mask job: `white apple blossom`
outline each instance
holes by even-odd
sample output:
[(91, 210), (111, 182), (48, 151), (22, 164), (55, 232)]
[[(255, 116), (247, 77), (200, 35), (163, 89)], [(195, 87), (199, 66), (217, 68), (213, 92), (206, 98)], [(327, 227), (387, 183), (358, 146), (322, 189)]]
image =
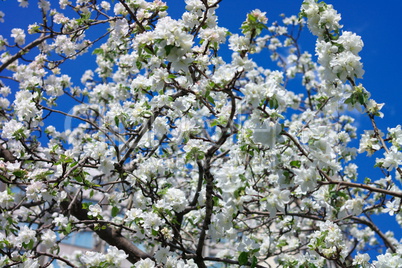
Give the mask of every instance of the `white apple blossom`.
[(55, 213), (52, 215), (53, 219), (53, 223), (57, 226), (62, 227), (66, 227), (69, 221), (68, 218), (63, 215), (56, 213)]
[(106, 261), (110, 266), (108, 267), (121, 267), (121, 262), (127, 258), (128, 256), (123, 250), (119, 250), (117, 247), (113, 246), (112, 246), (107, 249), (107, 253), (105, 257)]
[(59, 4), (61, 9), (65, 9), (67, 5), (71, 4), (71, 1), (65, 0), (59, 0)]
[(377, 256), (377, 260), (373, 262), (373, 265), (377, 268), (386, 268), (397, 267), (402, 265), (402, 259), (400, 255), (399, 254), (395, 254), (388, 253), (381, 255)]
[(363, 268), (368, 267), (369, 267), (369, 265), (368, 261), (370, 260), (370, 256), (366, 253), (362, 254), (357, 254), (354, 259), (353, 261), (353, 265), (361, 265)]
[(129, 210), (125, 213), (126, 217), (125, 221), (130, 222), (132, 222), (138, 218), (142, 218), (142, 213), (143, 213), (141, 209), (133, 208)]
[(383, 167), (390, 171), (391, 170), (396, 168), (402, 165), (402, 152), (398, 151), (397, 150), (394, 146), (393, 148), (392, 146), (391, 151), (384, 153), (385, 157), (385, 159), (378, 159), (377, 157), (376, 162), (379, 164)]
[(97, 252), (89, 251), (88, 251), (79, 257), (81, 262), (86, 266), (91, 266), (100, 267), (102, 262), (106, 261), (105, 260), (105, 256)]
[(43, 245), (47, 248), (51, 248), (55, 246), (57, 244), (55, 244), (57, 237), (56, 238), (56, 233), (51, 230), (47, 230), (41, 235), (41, 239), (43, 240)]
[(320, 224), (320, 230), (313, 233), (311, 242), (310, 243), (310, 248), (319, 252), (325, 257), (329, 258), (334, 257), (338, 255), (342, 255), (345, 253), (344, 248), (345, 250), (344, 238), (342, 237), (342, 233), (339, 227), (335, 224), (329, 221)]
[(249, 38), (248, 38), (244, 36), (240, 36), (237, 34), (233, 34), (229, 39), (229, 48), (234, 51), (239, 52), (248, 50), (250, 47), (250, 43)]
[(3, 208), (7, 209), (12, 207), (14, 204), (14, 198), (12, 194), (7, 190), (0, 192), (0, 207)]
[(4, 138), (9, 139), (18, 138), (22, 138), (23, 136), (27, 137), (29, 135), (29, 131), (26, 129), (22, 123), (13, 119), (8, 122), (4, 123), (3, 127), (3, 131), (1, 135)]
[(362, 50), (364, 44), (360, 36), (356, 35), (356, 34), (349, 31), (343, 31), (336, 42), (339, 44), (341, 44), (345, 50), (349, 51), (356, 55)]
[(157, 266), (155, 264), (151, 259), (147, 258), (148, 259), (141, 260), (136, 263), (135, 267), (138, 268), (152, 268)]
[(296, 175), (295, 178), (295, 183), (300, 186), (300, 190), (302, 193), (306, 193), (310, 191), (314, 190), (317, 185), (317, 180), (319, 177), (316, 170), (315, 169), (310, 167), (309, 169), (299, 169), (294, 171)]
[(102, 1), (101, 3), (101, 7), (106, 11), (110, 10), (111, 6), (110, 3), (106, 2), (107, 1)]
[(8, 45), (7, 39), (5, 39), (1, 34), (0, 37), (0, 51), (1, 51), (6, 49), (6, 45)]
[(45, 0), (40, 0), (38, 3), (38, 7), (44, 11), (45, 12), (49, 11), (50, 9), (50, 2)]
[(37, 181), (29, 185), (26, 190), (27, 198), (37, 201), (41, 200), (43, 194), (46, 193), (46, 186), (43, 182)]
[(250, 104), (254, 107), (256, 107), (260, 105), (263, 100), (265, 100), (267, 93), (266, 85), (260, 84), (249, 83), (245, 85), (244, 89), (241, 91), (245, 94), (246, 98)]
[(150, 213), (144, 213), (143, 216), (143, 228), (147, 229), (150, 232), (152, 232), (152, 230), (159, 230), (160, 226), (163, 224), (163, 220), (156, 214), (152, 212), (148, 212)]
[(14, 42), (19, 45), (23, 45), (25, 42), (25, 38), (26, 36), (23, 29), (17, 28), (13, 28), (11, 32), (12, 32), (11, 37), (15, 38), (14, 39)]
[(164, 248), (160, 248), (155, 254), (155, 258), (158, 263), (162, 263), (166, 264), (171, 254), (170, 253), (170, 247), (166, 247)]
[(377, 151), (381, 149), (381, 146), (378, 140), (375, 136), (373, 131), (368, 131), (366, 129), (364, 135), (363, 133), (360, 142), (359, 152), (363, 152), (367, 151), (368, 156), (369, 155), (371, 155), (376, 151)]
[(169, 188), (164, 195), (162, 200), (156, 204), (156, 206), (165, 209), (172, 209), (172, 210), (177, 212), (181, 212), (185, 209), (186, 205), (186, 197), (184, 192), (179, 189), (177, 189)]
[(15, 239), (15, 244), (19, 247), (27, 247), (27, 246), (31, 241), (34, 242), (36, 241), (36, 232), (28, 227), (28, 226), (25, 225), (20, 228), (18, 235)]
[(186, 6), (186, 10), (191, 11), (197, 11), (203, 9), (205, 7), (202, 1), (200, 0), (185, 0)]
[(20, 6), (25, 8), (28, 7), (29, 2), (27, 1), (29, 0), (19, 0), (17, 1), (21, 4), (19, 4)]
[(37, 118), (41, 116), (43, 111), (38, 109), (36, 105), (35, 100), (38, 96), (38, 93), (32, 93), (26, 90), (22, 90), (17, 92), (15, 98), (14, 103), (13, 103), (18, 116), (19, 120), (24, 120), (28, 121), (32, 119)]
[(88, 215), (93, 217), (96, 218), (100, 216), (101, 216), (102, 210), (101, 206), (98, 204), (94, 204), (96, 205), (91, 205), (89, 206), (89, 210)]
[(351, 199), (347, 200), (340, 210), (343, 217), (344, 213), (351, 215), (359, 215), (361, 214), (363, 210), (364, 200), (360, 197), (354, 197)]
[(391, 202), (392, 201), (388, 201), (385, 205), (385, 209), (384, 207), (383, 212), (388, 213), (389, 213), (390, 216), (392, 216), (396, 213), (399, 212), (400, 208), (400, 199), (396, 199)]

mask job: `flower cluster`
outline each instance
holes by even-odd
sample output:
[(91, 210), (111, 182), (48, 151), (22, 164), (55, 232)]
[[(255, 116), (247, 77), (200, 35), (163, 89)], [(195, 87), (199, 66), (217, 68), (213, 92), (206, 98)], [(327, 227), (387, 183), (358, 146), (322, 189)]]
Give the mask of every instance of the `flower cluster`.
[(316, 48), (316, 52), (318, 56), (318, 62), (324, 67), (322, 75), (324, 80), (331, 81), (339, 79), (343, 82), (349, 79), (362, 78), (364, 73), (363, 66), (358, 55), (364, 45), (360, 37), (353, 33), (348, 31), (343, 31), (340, 35), (340, 30), (342, 27), (339, 23), (341, 16), (334, 10), (332, 5), (328, 5), (323, 2), (318, 3), (313, 0), (303, 2), (301, 14), (308, 19), (308, 25), (311, 32), (318, 37)]
[(341, 229), (335, 224), (331, 222), (327, 221), (319, 225), (320, 230), (315, 232), (312, 236), (312, 238), (309, 245), (310, 249), (315, 251), (320, 255), (328, 259), (336, 259), (340, 257), (341, 259), (345, 258), (345, 251), (344, 238), (342, 235)]

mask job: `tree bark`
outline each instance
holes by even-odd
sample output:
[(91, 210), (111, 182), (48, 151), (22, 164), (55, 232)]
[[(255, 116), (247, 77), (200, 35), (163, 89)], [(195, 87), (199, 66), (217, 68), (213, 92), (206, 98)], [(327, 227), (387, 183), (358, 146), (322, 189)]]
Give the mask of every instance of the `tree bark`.
[[(150, 255), (144, 252), (137, 247), (129, 240), (125, 237), (121, 235), (120, 231), (115, 228), (108, 226), (104, 229), (100, 228), (95, 229), (93, 225), (87, 225), (93, 231), (103, 240), (110, 245), (118, 248), (124, 251), (128, 256), (127, 260), (133, 264), (141, 260), (141, 259), (152, 258)], [(65, 201), (60, 204), (65, 214), (69, 213), (77, 218), (77, 219), (85, 221), (86, 220), (91, 220), (88, 216), (88, 210), (82, 208), (81, 202), (75, 202), (71, 207), (69, 201)], [(68, 211), (69, 206), (72, 208)]]
[(10, 162), (14, 163), (17, 158), (8, 150), (3, 147), (4, 146), (0, 144), (0, 158), (4, 158), (4, 160)]

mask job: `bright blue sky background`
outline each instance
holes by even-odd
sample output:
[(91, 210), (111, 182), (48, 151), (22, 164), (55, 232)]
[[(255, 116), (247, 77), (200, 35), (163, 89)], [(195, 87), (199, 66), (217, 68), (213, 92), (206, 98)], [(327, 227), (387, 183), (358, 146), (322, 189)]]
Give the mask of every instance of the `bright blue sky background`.
[[(344, 26), (344, 30), (352, 31), (361, 36), (364, 42), (364, 47), (361, 55), (365, 71), (364, 79), (359, 81), (370, 91), (373, 97), (378, 103), (387, 103), (383, 109), (385, 117), (377, 122), (381, 129), (386, 130), (387, 127), (393, 127), (401, 123), (402, 105), (400, 104), (402, 100), (402, 55), (401, 51), (402, 43), (402, 36), (400, 32), (400, 25), (402, 17), (402, 1), (394, 0), (327, 0), (326, 2), (334, 5), (335, 9), (343, 16), (341, 22)], [(247, 12), (257, 8), (268, 13), (269, 23), (280, 19), (278, 15), (283, 12), (287, 15), (298, 14), (302, 0), (223, 0), (218, 11), (219, 25), (227, 28), (233, 33), (239, 32), (239, 27), (244, 20)], [(30, 9), (19, 8), (17, 0), (7, 0), (4, 2), (0, 0), (0, 10), (6, 14), (4, 23), (0, 24), (0, 34), (11, 41), (10, 30), (15, 27), (26, 28), (28, 24), (33, 23), (36, 18), (40, 18), (39, 12), (35, 14), (31, 10), (40, 11), (36, 9)], [(89, 63), (77, 65), (73, 62), (62, 66), (62, 70), (70, 74), (73, 78), (75, 85), (80, 85), (79, 80), (83, 71), (95, 67)], [(165, 0), (170, 6), (168, 12), (173, 18), (178, 18), (184, 11), (184, 0)], [(302, 49), (307, 50), (314, 54), (314, 46), (315, 40), (306, 28), (302, 36)], [(386, 228), (393, 229), (399, 239), (402, 235), (401, 229), (394, 224), (388, 217), (377, 220)], [(362, 176), (373, 176), (373, 168), (367, 164), (360, 167), (359, 172)], [(359, 127), (369, 128), (370, 126), (363, 116), (359, 116)], [(37, 1), (29, 0), (31, 6), (36, 6)], [(59, 1), (50, 1), (55, 5)], [(262, 57), (259, 62), (265, 62)], [(374, 161), (375, 157), (369, 160)]]

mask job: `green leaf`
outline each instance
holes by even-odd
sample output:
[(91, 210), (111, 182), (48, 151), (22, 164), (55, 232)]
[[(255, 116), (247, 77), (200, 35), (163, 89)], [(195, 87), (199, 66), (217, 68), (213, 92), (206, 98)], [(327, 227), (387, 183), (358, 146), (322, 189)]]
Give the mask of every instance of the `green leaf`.
[(83, 182), (83, 180), (82, 176), (77, 175), (77, 176), (74, 177), (77, 182)]
[(34, 240), (32, 239), (28, 242), (30, 243), (22, 243), (23, 247), (27, 249), (32, 249), (34, 245)]
[(18, 178), (22, 178), (28, 173), (24, 170), (15, 170), (13, 173), (13, 175), (17, 177)]
[(255, 257), (257, 256), (253, 256), (251, 262), (251, 266), (249, 267), (253, 268), (256, 267), (258, 263), (258, 259)]
[(301, 161), (295, 160), (293, 161), (291, 161), (290, 164), (292, 167), (300, 168), (301, 164)]
[(214, 98), (210, 96), (207, 96), (207, 100), (215, 106)]
[(90, 205), (92, 205), (92, 203), (82, 203), (82, 209), (87, 210), (88, 210)]
[(152, 235), (154, 236), (158, 236), (159, 232), (156, 230), (152, 229)]
[(77, 164), (78, 166), (78, 162), (76, 161), (70, 164), (70, 166), (71, 168), (76, 166)]
[(212, 199), (213, 199), (214, 206), (218, 206), (219, 204), (219, 197), (215, 196), (214, 195)]
[(291, 182), (292, 176), (291, 178), (291, 173), (289, 171), (285, 170), (283, 173), (284, 177), (285, 175), (285, 180), (284, 182), (288, 184), (292, 183)]
[(95, 50), (91, 53), (94, 54), (100, 54), (100, 55), (104, 53), (103, 49), (101, 48), (98, 48), (94, 49)]
[(245, 187), (241, 187), (237, 189), (234, 191), (234, 194), (235, 198), (239, 198), (241, 196), (245, 194)]
[(359, 99), (359, 103), (363, 105), (368, 101), (368, 95), (364, 93), (360, 93), (362, 94), (359, 94), (358, 99)]
[(251, 14), (248, 14), (248, 20), (251, 22), (256, 23), (257, 21), (256, 17)]
[(154, 54), (152, 50), (147, 46), (145, 46), (144, 49), (148, 54)]
[(19, 129), (16, 131), (15, 131), (13, 135), (16, 140), (18, 140), (25, 139), (26, 137), (25, 133), (24, 135), (24, 130), (25, 129), (21, 128)]
[(247, 265), (249, 256), (249, 253), (247, 252), (241, 252), (238, 258), (239, 265)]
[(60, 162), (63, 163), (72, 163), (73, 161), (73, 159), (72, 158), (67, 156), (63, 154), (61, 154), (60, 157)]
[(216, 50), (217, 51), (219, 47), (219, 46), (218, 42), (214, 42), (213, 45), (214, 50)]
[(112, 209), (111, 214), (112, 217), (116, 217), (117, 216), (119, 212), (119, 208), (114, 206)]
[(68, 223), (64, 230), (66, 231), (64, 232), (68, 233), (66, 234), (71, 233), (72, 228), (72, 224), (70, 223)]
[[(307, 15), (304, 10), (300, 12), (299, 15), (299, 21), (303, 18), (307, 18)], [(302, 3), (305, 4), (305, 2)]]
[(353, 98), (352, 97), (348, 97), (350, 98), (346, 99), (344, 103), (347, 104), (352, 104), (353, 105), (355, 103)]
[(174, 48), (174, 45), (168, 45), (164, 47), (164, 48), (166, 52), (166, 56), (168, 56), (171, 52), (172, 48)]
[(280, 241), (277, 246), (278, 247), (280, 248), (288, 245), (287, 241), (285, 240), (280, 240)]
[(269, 103), (268, 103), (270, 108), (273, 109), (277, 109), (279, 106), (278, 100), (275, 98), (270, 98)]

